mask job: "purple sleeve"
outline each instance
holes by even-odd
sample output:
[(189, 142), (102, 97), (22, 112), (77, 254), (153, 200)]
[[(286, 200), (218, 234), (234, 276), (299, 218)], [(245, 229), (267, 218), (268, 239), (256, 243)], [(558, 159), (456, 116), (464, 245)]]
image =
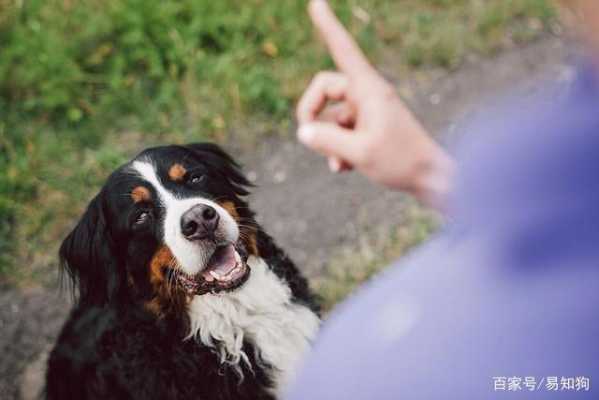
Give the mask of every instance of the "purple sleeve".
[(308, 399), (506, 399), (599, 398), (599, 315), (599, 88), (595, 72), (582, 67), (568, 94), (548, 102), (539, 100), (528, 107), (515, 106), (496, 113), (495, 120), (480, 126), (477, 135), (487, 138), (464, 148), (462, 155), (462, 173), (453, 203), (453, 222), (434, 239), (376, 278), (335, 311), (324, 327), (287, 397), (291, 400)]

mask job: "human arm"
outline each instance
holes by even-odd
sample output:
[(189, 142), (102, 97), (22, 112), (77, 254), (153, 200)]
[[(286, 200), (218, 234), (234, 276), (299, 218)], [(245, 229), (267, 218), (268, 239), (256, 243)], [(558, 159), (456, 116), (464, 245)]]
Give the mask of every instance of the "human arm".
[[(311, 0), (309, 7), (310, 16), (325, 42), (338, 70), (319, 72), (307, 88), (297, 106), (298, 132), (299, 140), (309, 148), (329, 158), (329, 165), (334, 172), (355, 169), (373, 181), (393, 189), (406, 191), (424, 203), (442, 208), (444, 198), (451, 189), (454, 167), (453, 160), (431, 137), (401, 100), (392, 85), (383, 78), (367, 60), (355, 42), (337, 19), (325, 0)], [(332, 108), (326, 108), (331, 102), (337, 102)], [(327, 122), (321, 118), (327, 112)]]

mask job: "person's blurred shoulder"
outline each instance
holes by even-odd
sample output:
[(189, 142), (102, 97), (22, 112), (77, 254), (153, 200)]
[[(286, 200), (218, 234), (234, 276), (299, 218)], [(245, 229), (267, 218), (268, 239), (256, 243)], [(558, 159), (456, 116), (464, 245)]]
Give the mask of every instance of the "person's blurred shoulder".
[[(482, 231), (502, 247), (497, 252), (516, 255), (538, 247), (533, 244), (543, 241), (542, 257), (555, 257), (557, 251), (580, 252), (598, 237), (589, 224), (599, 225), (599, 220), (593, 200), (599, 196), (599, 182), (596, 178), (599, 156), (599, 73), (589, 61), (581, 61), (574, 67), (571, 78), (545, 82), (531, 94), (525, 95), (520, 88), (487, 108), (467, 126), (463, 139), (456, 152), (459, 168), (455, 188), (448, 207), (454, 219), (476, 231)], [(570, 241), (571, 237), (579, 237), (578, 241)]]

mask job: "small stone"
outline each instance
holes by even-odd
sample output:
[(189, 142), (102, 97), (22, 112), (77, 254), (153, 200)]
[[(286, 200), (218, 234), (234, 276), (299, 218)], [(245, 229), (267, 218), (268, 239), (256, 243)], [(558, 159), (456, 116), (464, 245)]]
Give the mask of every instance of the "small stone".
[(280, 170), (282, 171), (278, 171), (274, 174), (273, 179), (275, 183), (283, 183), (287, 178), (285, 171)]
[(257, 178), (258, 178), (258, 174), (254, 171), (249, 171), (247, 174), (247, 179), (251, 182), (256, 182)]

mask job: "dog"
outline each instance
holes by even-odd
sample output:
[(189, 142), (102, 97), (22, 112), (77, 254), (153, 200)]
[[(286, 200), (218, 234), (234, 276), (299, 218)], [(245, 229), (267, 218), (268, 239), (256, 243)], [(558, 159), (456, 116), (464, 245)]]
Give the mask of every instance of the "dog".
[(294, 370), (317, 332), (320, 322), (318, 304), (305, 279), (293, 263), (258, 224), (246, 200), (251, 184), (243, 175), (239, 165), (216, 144), (200, 143), (183, 146), (173, 145), (147, 149), (111, 174), (100, 192), (92, 199), (83, 216), (61, 245), (59, 252), (62, 269), (76, 293), (74, 306), (49, 357), (45, 391), (47, 399), (275, 399), (293, 377)]

